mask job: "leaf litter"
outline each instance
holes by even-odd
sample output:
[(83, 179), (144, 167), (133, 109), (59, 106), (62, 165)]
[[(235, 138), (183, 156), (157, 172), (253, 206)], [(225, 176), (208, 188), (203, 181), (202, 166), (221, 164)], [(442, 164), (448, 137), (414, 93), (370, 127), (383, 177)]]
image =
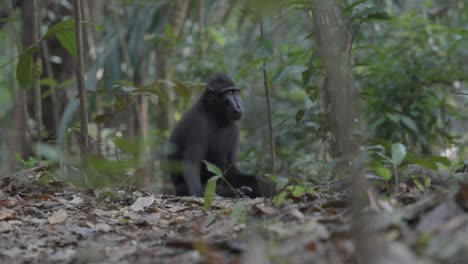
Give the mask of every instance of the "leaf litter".
[[(329, 188), (316, 188), (317, 195), (292, 196), (288, 201), (279, 205), (270, 199), (229, 199), (216, 197), (210, 210), (204, 210), (204, 199), (195, 197), (178, 197), (151, 193), (128, 188), (115, 189), (105, 188), (91, 190), (78, 188), (57, 180), (44, 184), (40, 176), (48, 172), (47, 167), (41, 166), (0, 178), (0, 263), (356, 263), (356, 248), (351, 230), (352, 212), (349, 193), (345, 191), (334, 191)], [(364, 221), (364, 232), (370, 232), (369, 241), (375, 236), (384, 238), (386, 254), (382, 255), (381, 263), (464, 263), (468, 256), (468, 216), (467, 212), (468, 196), (467, 185), (453, 180), (449, 184), (445, 181), (428, 192), (419, 191), (417, 187), (403, 180), (397, 194), (382, 187), (371, 187), (367, 193), (369, 204), (357, 220)]]

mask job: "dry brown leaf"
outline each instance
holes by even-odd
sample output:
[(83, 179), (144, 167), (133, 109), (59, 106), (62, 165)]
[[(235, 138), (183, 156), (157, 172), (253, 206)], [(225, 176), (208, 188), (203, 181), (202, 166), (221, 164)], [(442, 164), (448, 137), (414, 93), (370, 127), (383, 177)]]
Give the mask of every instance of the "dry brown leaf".
[(48, 218), (49, 224), (58, 224), (62, 223), (66, 221), (68, 217), (66, 210), (62, 209), (59, 209), (59, 210), (55, 212), (49, 217)]
[(460, 182), (459, 185), (460, 187), (455, 199), (457, 203), (463, 210), (468, 211), (468, 183), (466, 183)]
[(149, 225), (157, 225), (160, 220), (161, 216), (161, 214), (159, 213), (152, 213), (147, 215), (146, 214), (143, 218), (145, 222), (146, 221)]
[(14, 210), (11, 210), (4, 207), (1, 207), (0, 210), (0, 221), (7, 220), (11, 220), (16, 219), (16, 214)]
[(37, 200), (46, 201), (57, 200), (56, 198), (47, 194), (35, 194), (28, 196), (24, 197), (25, 200)]
[(151, 196), (143, 197), (138, 198), (130, 207), (130, 210), (135, 211), (135, 212), (142, 211), (151, 206), (155, 200), (155, 198), (152, 194)]
[(98, 208), (94, 208), (96, 209), (93, 209), (93, 214), (100, 217), (107, 218), (112, 218), (116, 216), (118, 212), (117, 210), (106, 211)]
[(8, 207), (10, 208), (22, 203), (23, 203), (23, 202), (13, 198), (8, 198), (4, 200), (0, 200), (0, 206), (3, 207)]
[(263, 214), (268, 216), (272, 216), (276, 214), (277, 212), (278, 211), (274, 208), (269, 206), (263, 206), (259, 204), (254, 204), (252, 207), (253, 210), (256, 215), (261, 215)]
[(295, 218), (300, 221), (303, 221), (305, 216), (303, 216), (305, 215), (296, 208), (292, 208), (289, 213)]
[(177, 206), (172, 206), (167, 209), (167, 211), (172, 213), (176, 213), (192, 209), (193, 208), (183, 205), (175, 205)]

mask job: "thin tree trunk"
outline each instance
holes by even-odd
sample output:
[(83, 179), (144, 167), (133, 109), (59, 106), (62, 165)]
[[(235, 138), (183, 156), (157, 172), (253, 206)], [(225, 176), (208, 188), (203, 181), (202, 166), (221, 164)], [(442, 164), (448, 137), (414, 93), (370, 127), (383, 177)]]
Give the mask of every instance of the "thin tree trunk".
[[(267, 107), (268, 122), (269, 134), (270, 151), (271, 159), (271, 166), (272, 174), (277, 177), (276, 166), (276, 158), (275, 141), (273, 128), (272, 121), (272, 115), (270, 98), (268, 85), (267, 81), (266, 64), (265, 60), (263, 60), (262, 65), (263, 77), (263, 81), (265, 92), (265, 96)], [(264, 36), (263, 19), (261, 19), (260, 24), (260, 35), (263, 39)]]
[[(97, 56), (96, 51), (96, 44), (95, 46), (96, 41), (96, 37), (94, 33), (94, 31), (92, 27), (88, 27), (85, 31), (86, 35), (86, 47), (88, 48), (90, 57), (93, 61), (96, 60)], [(94, 20), (92, 17), (92, 13), (90, 12), (91, 8), (92, 5), (93, 7), (93, 3), (91, 3), (91, 5), (89, 0), (84, 0), (82, 3), (81, 9), (84, 21), (94, 22)]]
[[(89, 57), (93, 63), (97, 60), (96, 46), (96, 38), (94, 29), (91, 27), (87, 27), (83, 33), (85, 37), (86, 47), (89, 52)], [(81, 11), (84, 21), (95, 22), (91, 10), (96, 4), (88, 0), (84, 0), (81, 4)], [(103, 123), (97, 123), (96, 125), (97, 127), (96, 138), (90, 142), (92, 150), (88, 150), (99, 155), (101, 154), (101, 142), (102, 144), (101, 136)], [(95, 102), (97, 111), (100, 107), (101, 101), (98, 95)]]
[[(5, 172), (11, 172), (15, 167), (17, 163), (15, 156), (16, 152), (21, 158), (25, 158), (25, 155), (30, 152), (29, 147), (30, 146), (27, 135), (27, 118), (25, 94), (24, 89), (18, 88), (12, 75), (12, 88), (14, 101), (14, 105), (13, 109), (14, 113), (14, 130), (12, 134), (12, 139), (9, 145), (9, 149), (5, 168)], [(11, 26), (10, 28), (13, 46), (16, 46), (18, 54), (21, 54), (22, 50), (22, 45), (19, 39), (15, 24), (15, 21), (11, 21)], [(13, 14), (12, 9), (12, 0), (5, 0), (5, 1), (9, 18)]]
[(200, 33), (199, 31), (200, 37), (200, 58), (202, 61), (205, 57), (206, 50), (207, 46), (207, 43), (205, 39), (205, 14), (206, 16), (205, 7), (205, 0), (200, 0), (199, 13), (199, 21)]
[(386, 263), (381, 261), (384, 254), (383, 241), (371, 230), (367, 227), (369, 226), (361, 216), (362, 210), (367, 204), (367, 198), (368, 182), (364, 177), (361, 169), (365, 160), (356, 155), (357, 147), (352, 136), (354, 115), (353, 114), (352, 102), (353, 96), (348, 92), (352, 90), (352, 81), (347, 73), (350, 69), (347, 59), (345, 42), (347, 37), (344, 24), (338, 14), (335, 4), (319, 0), (315, 0), (313, 12), (314, 19), (320, 51), (326, 65), (327, 87), (330, 105), (329, 121), (332, 125), (332, 133), (334, 134), (335, 146), (335, 154), (344, 159), (347, 166), (347, 173), (351, 175), (351, 182), (353, 214), (352, 231), (358, 263)]
[[(54, 123), (54, 127), (57, 128), (60, 121), (60, 113), (61, 105), (58, 100), (56, 91), (55, 87), (51, 86), (48, 88), (50, 89), (50, 93), (52, 104)], [(51, 80), (55, 80), (54, 76), (50, 59), (50, 54), (48, 46), (46, 42), (47, 41), (42, 41), (41, 44), (41, 48), (43, 55), (43, 64), (45, 65), (46, 73), (47, 78)], [(55, 133), (58, 131), (54, 131)]]
[(86, 159), (88, 147), (88, 129), (87, 125), (88, 121), (88, 107), (87, 96), (85, 87), (84, 82), (84, 67), (83, 44), (82, 31), (81, 4), (81, 0), (74, 0), (74, 13), (76, 25), (75, 31), (77, 46), (77, 61), (76, 74), (78, 87), (80, 106), (80, 143), (79, 141), (80, 149), (80, 154), (83, 170), (85, 173), (85, 183), (87, 183), (87, 166)]
[[(37, 79), (34, 83), (34, 111), (36, 123), (36, 142), (39, 143), (42, 141), (42, 99), (41, 88)], [(37, 0), (33, 0), (32, 3), (33, 22), (32, 29), (32, 35), (33, 35), (32, 39), (33, 43), (37, 43), (39, 39), (39, 20), (38, 15), (39, 11), (40, 11), (38, 7)], [(39, 160), (41, 159), (41, 155), (36, 150), (36, 159)], [(38, 56), (39, 61), (41, 56)]]
[(148, 110), (149, 106), (148, 102), (148, 98), (141, 96), (139, 99), (140, 107), (138, 112), (139, 118), (139, 128), (141, 144), (141, 151), (140, 158), (142, 163), (138, 174), (139, 178), (142, 178), (138, 182), (139, 187), (141, 187), (148, 190), (151, 185), (151, 163), (152, 161), (150, 157), (151, 152), (149, 146), (146, 145), (148, 139), (149, 129), (149, 114)]
[[(183, 29), (183, 24), (186, 18), (189, 4), (190, 1), (182, 0), (175, 0), (170, 11), (167, 16), (168, 21), (172, 28), (175, 36), (181, 36)], [(159, 100), (159, 105), (162, 113), (158, 120), (158, 129), (168, 129), (172, 127), (174, 122), (174, 111), (172, 103), (175, 97), (174, 91), (169, 87), (164, 87), (164, 91), (168, 99), (169, 100)], [(168, 59), (172, 57), (173, 50), (163, 43), (157, 46), (157, 62), (156, 70), (158, 79), (171, 80), (172, 78), (172, 69), (169, 68)]]

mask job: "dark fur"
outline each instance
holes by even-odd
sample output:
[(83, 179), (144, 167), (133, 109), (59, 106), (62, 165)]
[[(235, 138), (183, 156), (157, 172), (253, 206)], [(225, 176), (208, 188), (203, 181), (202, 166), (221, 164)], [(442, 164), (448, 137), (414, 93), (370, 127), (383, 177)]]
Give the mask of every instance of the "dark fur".
[[(257, 181), (256, 177), (242, 173), (235, 166), (237, 147), (239, 139), (239, 122), (243, 109), (242, 101), (233, 81), (228, 76), (217, 74), (210, 79), (204, 92), (196, 103), (184, 115), (173, 131), (169, 140), (171, 148), (167, 157), (169, 162), (171, 177), (177, 195), (182, 196), (192, 195), (197, 196), (203, 196), (204, 187), (208, 179), (213, 176), (201, 161), (205, 160), (218, 166), (224, 173), (227, 180), (234, 188), (249, 187), (252, 191), (246, 194), (251, 197), (261, 196), (264, 192)], [(272, 196), (274, 185), (265, 179), (257, 178), (263, 185), (266, 181), (267, 196)], [(217, 189), (218, 194), (224, 196), (235, 196), (231, 190), (225, 186)], [(223, 186), (222, 181), (218, 180), (218, 185)]]

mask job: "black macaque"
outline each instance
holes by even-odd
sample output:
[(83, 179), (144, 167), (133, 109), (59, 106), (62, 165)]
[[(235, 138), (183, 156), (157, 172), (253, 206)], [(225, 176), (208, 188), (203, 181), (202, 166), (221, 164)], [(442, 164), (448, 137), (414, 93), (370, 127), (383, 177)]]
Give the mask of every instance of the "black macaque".
[(218, 180), (217, 194), (226, 197), (233, 197), (239, 194), (255, 197), (264, 196), (269, 197), (274, 195), (275, 184), (270, 180), (264, 177), (256, 177), (242, 173), (235, 166), (237, 147), (239, 139), (239, 123), (243, 110), (243, 103), (239, 94), (239, 90), (228, 76), (221, 74), (216, 74), (209, 81), (203, 93), (197, 102), (184, 114), (169, 138), (170, 146), (167, 157), (172, 181), (178, 196), (203, 196), (204, 188), (209, 178), (213, 176), (202, 161), (205, 160), (218, 166), (224, 173), (225, 178), (235, 190), (228, 187), (222, 180)]

